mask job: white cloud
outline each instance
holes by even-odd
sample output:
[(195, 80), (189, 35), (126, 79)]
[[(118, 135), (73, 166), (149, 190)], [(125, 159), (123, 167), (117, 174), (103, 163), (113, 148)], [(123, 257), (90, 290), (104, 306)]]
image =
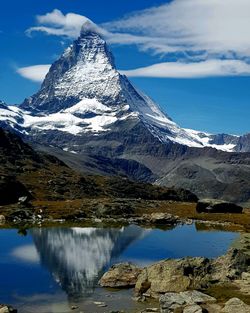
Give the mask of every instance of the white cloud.
[(23, 77), (28, 79), (32, 81), (38, 82), (42, 82), (48, 72), (51, 65), (47, 64), (43, 64), (45, 65), (37, 65), (25, 67), (22, 67), (17, 69), (17, 73), (21, 75)]
[[(79, 34), (83, 24), (88, 29), (93, 28), (104, 36), (110, 44), (136, 45), (142, 50), (173, 57), (177, 61), (156, 64), (146, 67), (122, 72), (130, 76), (187, 78), (198, 77), (243, 75), (249, 75), (250, 49), (250, 0), (172, 0), (171, 2), (144, 10), (135, 12), (126, 17), (97, 26), (86, 17), (75, 13), (69, 13), (64, 15), (61, 11), (56, 9), (44, 15), (40, 15), (36, 17), (38, 25), (27, 30), (28, 35), (37, 30), (49, 35), (65, 36), (74, 40)], [(48, 65), (37, 66), (18, 69), (18, 73), (29, 79), (40, 81), (44, 78)]]
[(245, 63), (244, 61), (236, 60), (207, 60), (205, 61), (188, 63), (178, 62), (168, 62), (156, 64), (146, 67), (130, 70), (120, 72), (130, 77), (159, 77), (164, 78), (200, 78), (204, 77), (225, 76), (231, 76), (250, 75), (250, 64)]
[(20, 260), (24, 262), (37, 263), (38, 263), (40, 259), (36, 249), (34, 245), (26, 245), (15, 248), (12, 252), (11, 255)]
[(90, 28), (90, 27), (96, 29), (94, 30), (102, 33), (106, 32), (91, 21), (85, 16), (73, 13), (69, 13), (64, 15), (59, 9), (55, 9), (51, 12), (47, 13), (44, 15), (40, 15), (36, 16), (36, 21), (39, 26), (32, 27), (25, 31), (29, 36), (34, 32), (43, 32), (49, 35), (63, 36), (71, 38), (75, 38), (79, 36), (80, 31), (83, 26)]
[[(209, 55), (224, 55), (228, 57), (236, 54), (241, 57), (250, 56), (250, 17), (250, 0), (173, 0), (172, 2), (156, 7), (136, 12), (129, 16), (116, 21), (101, 25), (112, 32), (123, 32), (128, 33), (135, 38), (134, 43), (138, 44), (143, 50), (151, 50), (156, 53), (185, 52), (199, 54), (203, 57), (204, 52)], [(124, 43), (121, 37), (119, 43)]]

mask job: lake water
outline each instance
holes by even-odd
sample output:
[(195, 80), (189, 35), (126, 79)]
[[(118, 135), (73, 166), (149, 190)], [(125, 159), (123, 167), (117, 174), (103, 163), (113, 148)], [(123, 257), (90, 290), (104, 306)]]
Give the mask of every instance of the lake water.
[[(225, 253), (232, 242), (237, 237), (237, 233), (218, 231), (197, 231), (195, 225), (182, 225), (170, 230), (152, 229), (147, 229), (133, 225), (119, 228), (65, 227), (37, 228), (29, 229), (26, 236), (19, 235), (17, 229), (0, 229), (0, 276), (1, 280), (0, 293), (0, 303), (12, 304), (21, 313), (37, 312), (42, 313), (71, 312), (71, 306), (76, 304), (79, 308), (73, 312), (107, 312), (113, 309), (120, 309), (133, 308), (137, 306), (130, 298), (132, 291), (112, 291), (105, 289), (99, 288), (97, 283), (103, 272), (113, 264), (119, 262), (129, 261), (142, 266), (167, 258), (178, 258), (188, 256), (196, 256), (215, 257)], [(108, 308), (99, 308), (94, 306), (93, 301), (104, 301), (108, 304)]]

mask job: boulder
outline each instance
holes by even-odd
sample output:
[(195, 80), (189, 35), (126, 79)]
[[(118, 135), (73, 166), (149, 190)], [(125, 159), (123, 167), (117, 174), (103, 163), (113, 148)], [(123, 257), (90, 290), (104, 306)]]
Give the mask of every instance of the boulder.
[(0, 304), (0, 313), (17, 313), (17, 310), (10, 306), (2, 304)]
[(24, 197), (19, 197), (18, 202), (20, 204), (26, 205), (27, 204), (30, 202), (30, 198), (27, 196), (22, 196)]
[(186, 306), (183, 310), (183, 313), (203, 313), (204, 311), (199, 305), (195, 304), (194, 305), (190, 305)]
[[(170, 214), (166, 213), (153, 213), (148, 217), (148, 221), (150, 224), (159, 225), (173, 225), (177, 223), (178, 222), (178, 218)], [(147, 220), (147, 217), (146, 218)]]
[(213, 270), (212, 280), (214, 281), (218, 281), (223, 282), (230, 280), (234, 280), (240, 278), (241, 278), (242, 273), (247, 272), (249, 272), (250, 266), (250, 255), (241, 250), (234, 248), (230, 248), (226, 254), (219, 257), (215, 259), (211, 262), (211, 266)]
[(174, 312), (178, 309), (182, 309), (184, 311), (182, 312), (191, 313), (202, 313), (202, 309), (199, 305), (199, 304), (203, 304), (212, 303), (216, 302), (216, 299), (212, 297), (198, 291), (194, 290), (193, 291), (189, 291), (177, 293), (167, 293), (161, 296), (159, 300), (160, 304), (161, 312), (163, 313), (167, 313)]
[(221, 313), (250, 313), (250, 306), (246, 304), (241, 300), (237, 298), (233, 298), (226, 302), (224, 307), (221, 311)]
[(204, 200), (199, 200), (196, 206), (196, 211), (199, 213), (242, 213), (243, 209), (242, 207), (234, 203), (224, 201), (215, 199), (202, 199)]
[(141, 273), (142, 269), (130, 263), (122, 263), (114, 265), (100, 278), (99, 284), (103, 287), (121, 288), (128, 287), (134, 287), (136, 283), (139, 274)]
[(170, 259), (158, 262), (148, 267), (144, 268), (138, 277), (135, 288), (135, 292), (138, 297), (144, 294), (151, 297), (157, 297), (161, 294), (168, 292), (178, 292), (185, 291), (191, 289), (199, 289), (206, 286), (210, 280), (211, 268), (211, 262), (209, 259), (200, 257), (194, 258), (187, 257), (189, 258), (177, 259)]
[(28, 209), (18, 209), (14, 211), (7, 216), (7, 219), (12, 222), (20, 222), (28, 220), (32, 220), (34, 218), (34, 214), (32, 210)]
[(135, 210), (132, 204), (127, 201), (116, 201), (118, 202), (107, 203), (105, 204), (101, 203), (97, 204), (94, 208), (93, 213), (96, 217), (108, 217), (113, 216), (117, 217), (118, 216), (127, 217), (132, 214), (134, 214)]
[(0, 215), (0, 225), (1, 225), (5, 224), (6, 220), (5, 216), (4, 215)]

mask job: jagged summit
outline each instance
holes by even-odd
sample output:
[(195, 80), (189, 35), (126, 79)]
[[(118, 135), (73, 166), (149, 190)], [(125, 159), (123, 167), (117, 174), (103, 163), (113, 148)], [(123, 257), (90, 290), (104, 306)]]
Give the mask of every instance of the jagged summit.
[(22, 108), (42, 111), (44, 112), (53, 113), (75, 104), (84, 98), (96, 98), (104, 102), (112, 102), (117, 101), (119, 91), (119, 74), (115, 69), (113, 58), (107, 47), (106, 43), (98, 33), (94, 32), (88, 21), (86, 25), (82, 29), (80, 36), (71, 46), (66, 49), (62, 55), (51, 67), (42, 85), (40, 91), (25, 101), (21, 106)]
[(64, 162), (78, 171), (106, 175), (127, 175), (129, 178), (153, 182), (160, 185), (173, 186), (188, 189), (201, 197), (212, 198), (223, 198), (228, 201), (249, 201), (249, 178), (250, 173), (249, 153), (227, 153), (209, 148), (211, 147), (229, 152), (245, 152), (250, 151), (250, 135), (241, 136), (225, 135), (213, 135), (198, 131), (182, 128), (167, 116), (154, 101), (133, 86), (126, 76), (120, 74), (115, 66), (114, 59), (102, 35), (93, 25), (86, 22), (79, 38), (71, 44), (51, 67), (39, 91), (20, 106), (9, 106), (0, 101), (0, 127), (13, 130), (41, 150), (51, 153), (61, 158)]
[[(104, 132), (112, 132), (115, 128), (117, 132), (123, 123), (122, 130), (130, 129), (131, 125), (139, 124), (159, 141), (163, 143), (173, 142), (193, 147), (201, 147), (210, 146), (223, 150), (230, 151), (235, 147), (235, 143), (221, 141), (217, 145), (217, 139), (212, 135), (185, 129), (175, 123), (160, 109), (158, 105), (147, 96), (133, 86), (126, 76), (120, 74), (115, 65), (114, 59), (103, 37), (102, 30), (87, 18), (82, 27), (79, 38), (68, 47), (57, 61), (53, 63), (43, 82), (40, 90), (21, 104), (20, 108), (14, 107), (1, 108), (0, 120), (9, 123), (13, 128), (26, 134), (42, 134), (44, 139), (46, 134), (52, 136), (51, 132), (67, 133), (74, 136), (78, 136), (88, 133), (99, 135)], [(232, 137), (232, 142), (236, 141)]]

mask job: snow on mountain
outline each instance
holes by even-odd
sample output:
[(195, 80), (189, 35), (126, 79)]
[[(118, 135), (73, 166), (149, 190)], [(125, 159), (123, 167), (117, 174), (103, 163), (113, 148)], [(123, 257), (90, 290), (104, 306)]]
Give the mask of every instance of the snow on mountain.
[[(13, 106), (9, 106), (4, 108), (0, 108), (0, 121), (7, 122), (15, 129), (17, 125), (22, 127), (21, 133), (28, 133), (29, 128), (39, 132), (51, 130), (56, 130), (69, 133), (75, 135), (88, 132), (101, 132), (109, 130), (108, 126), (114, 123), (119, 119), (115, 116), (117, 112), (113, 112), (107, 107), (95, 99), (82, 99), (79, 103), (67, 109), (54, 113), (43, 115), (34, 115), (30, 112), (25, 111)], [(132, 115), (128, 114), (120, 118), (120, 120)]]
[[(225, 143), (217, 144), (214, 143), (214, 139), (217, 135), (210, 134), (205, 132), (202, 132), (190, 129), (185, 129), (186, 133), (187, 132), (199, 141), (201, 142), (204, 147), (209, 147), (216, 148), (216, 149), (228, 152), (233, 152), (236, 145), (236, 143)], [(239, 137), (240, 136), (233, 135), (229, 135), (234, 139), (238, 139)]]
[(2, 102), (0, 106), (0, 124), (4, 123), (22, 133), (29, 134), (53, 131), (65, 132), (77, 136), (89, 133), (98, 134), (104, 132), (112, 131), (112, 127), (120, 121), (136, 121), (143, 124), (154, 136), (164, 143), (171, 141), (192, 147), (204, 147), (208, 146), (226, 151), (233, 151), (236, 143), (225, 142), (221, 140), (216, 143), (213, 135), (182, 128), (170, 119), (159, 107), (154, 101), (133, 86), (125, 76), (120, 74), (115, 67), (113, 57), (102, 37), (88, 24), (83, 27), (79, 38), (70, 45), (61, 56), (51, 67), (39, 91), (31, 97), (25, 100), (20, 107), (7, 106)]

